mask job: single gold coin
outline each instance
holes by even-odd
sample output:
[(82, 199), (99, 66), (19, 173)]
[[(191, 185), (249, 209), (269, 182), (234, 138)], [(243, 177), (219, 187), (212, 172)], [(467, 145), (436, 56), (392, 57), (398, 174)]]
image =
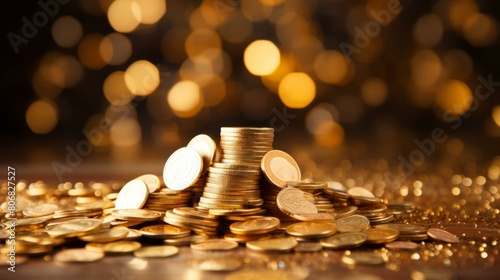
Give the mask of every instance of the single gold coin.
[(343, 249), (354, 248), (359, 246), (366, 242), (367, 236), (363, 233), (340, 233), (324, 238), (320, 240), (320, 244), (325, 248), (332, 249)]
[(385, 247), (389, 249), (401, 249), (412, 250), (418, 248), (418, 244), (414, 242), (408, 241), (394, 241), (385, 244)]
[(218, 258), (216, 259), (211, 259), (195, 260), (193, 263), (193, 267), (198, 270), (205, 271), (233, 271), (238, 269), (242, 266), (242, 262), (240, 260), (232, 258)]
[(58, 224), (50, 227), (48, 226), (47, 230), (48, 234), (54, 237), (69, 237), (82, 236), (98, 230), (102, 227), (102, 223), (100, 219), (75, 219), (67, 222)]
[(280, 224), (280, 219), (273, 217), (264, 217), (260, 218), (251, 219), (246, 221), (232, 223), (230, 226), (230, 232), (237, 234), (261, 234), (270, 232), (278, 228)]
[(168, 245), (161, 245), (159, 246), (151, 246), (143, 247), (134, 251), (134, 256), (141, 258), (152, 258), (169, 257), (175, 255), (180, 251), (177, 247)]
[(457, 236), (447, 231), (441, 229), (435, 228), (429, 228), (427, 231), (428, 236), (435, 240), (438, 240), (450, 243), (459, 243), (460, 241)]
[(286, 227), (285, 232), (292, 236), (306, 238), (319, 238), (326, 237), (332, 235), (336, 232), (336, 225), (331, 223), (323, 222), (298, 222), (300, 223), (295, 223)]
[(355, 227), (357, 227), (363, 230), (369, 228), (370, 224), (370, 220), (364, 216), (355, 214), (344, 218), (335, 220), (336, 221), (332, 222), (338, 226), (345, 225), (349, 225)]
[(161, 224), (159, 225), (154, 225), (141, 228), (140, 231), (144, 236), (155, 238), (178, 238), (188, 236), (191, 232), (191, 230), (189, 229), (175, 226), (166, 224)]
[(147, 184), (140, 180), (134, 179), (125, 184), (118, 194), (118, 195), (115, 201), (115, 209), (140, 209), (145, 203), (148, 197), (149, 191)]
[(223, 251), (230, 250), (234, 249), (238, 247), (238, 243), (234, 241), (224, 240), (226, 239), (208, 239), (208, 240), (198, 243), (192, 244), (190, 245), (191, 249), (201, 251)]
[(149, 193), (152, 193), (158, 190), (161, 186), (160, 179), (158, 176), (151, 174), (146, 174), (138, 177), (135, 179), (143, 181), (146, 185), (148, 187)]
[(129, 234), (129, 230), (127, 228), (123, 227), (113, 227), (115, 228), (100, 229), (100, 230), (87, 235), (81, 236), (80, 235), (79, 239), (86, 242), (109, 242), (119, 240), (125, 237)]
[(285, 213), (289, 215), (294, 214), (301, 214), (318, 213), (317, 207), (311, 202), (307, 200), (304, 196), (304, 192), (295, 188), (288, 187), (283, 189), (278, 193), (276, 201), (278, 208)]
[(267, 152), (262, 159), (261, 166), (262, 172), (270, 183), (281, 188), (285, 188), (288, 181), (300, 182), (301, 178), (301, 174), (300, 169), (296, 161), (288, 154), (280, 150), (272, 150)]
[(105, 243), (104, 242), (104, 246), (101, 248), (107, 253), (130, 253), (141, 248), (141, 243), (140, 243), (136, 241), (113, 241), (115, 242)]
[(126, 228), (128, 230), (128, 234), (122, 239), (127, 240), (135, 240), (139, 239), (142, 235), (142, 234), (139, 230), (135, 229), (132, 229), (124, 227), (122, 228)]
[(201, 155), (197, 151), (192, 148), (184, 147), (175, 151), (167, 160), (163, 170), (163, 179), (166, 186), (172, 190), (183, 190), (194, 184), (199, 178), (203, 170), (203, 160)]
[(252, 251), (263, 252), (286, 252), (291, 251), (294, 247), (298, 245), (298, 241), (294, 238), (290, 237), (286, 237), (282, 238), (273, 238), (269, 239), (261, 240), (250, 241), (246, 243), (246, 247)]
[(58, 208), (58, 206), (54, 204), (38, 204), (40, 205), (30, 206), (28, 207), (23, 210), (23, 215), (27, 217), (37, 217), (49, 215), (54, 213)]
[(366, 189), (361, 187), (353, 187), (349, 189), (348, 188), (347, 193), (352, 196), (367, 197), (373, 198), (375, 197), (373, 194), (373, 193)]
[(380, 255), (376, 253), (372, 252), (351, 252), (350, 254), (346, 254), (341, 258), (342, 262), (348, 265), (355, 265), (359, 264), (370, 265), (380, 265), (385, 263), (385, 262), (384, 258)]
[(240, 234), (228, 233), (224, 235), (224, 239), (232, 241), (235, 241), (239, 243), (245, 243), (249, 241), (257, 240), (261, 240), (268, 239), (272, 237), (272, 235), (268, 233), (258, 234)]
[(335, 216), (329, 213), (300, 213), (296, 214), (291, 214), (290, 216), (295, 219), (302, 221), (317, 222), (331, 222), (335, 220)]
[(111, 215), (117, 219), (129, 221), (152, 221), (157, 220), (161, 218), (161, 213), (157, 211), (150, 210), (144, 209), (116, 209), (111, 212)]
[(164, 243), (169, 245), (182, 246), (188, 245), (196, 243), (200, 243), (205, 241), (209, 239), (209, 236), (205, 235), (195, 234), (193, 234), (188, 236), (177, 238), (164, 239)]
[(391, 242), (395, 240), (399, 237), (399, 231), (395, 229), (372, 228), (371, 228), (365, 231), (364, 232), (364, 233), (367, 237), (367, 243), (374, 244), (379, 244)]
[(421, 234), (426, 233), (427, 230), (426, 227), (420, 225), (393, 223), (386, 223), (388, 224), (383, 224), (372, 226), (375, 228), (386, 228), (395, 229), (399, 231), (401, 235), (406, 234)]
[(203, 160), (203, 168), (201, 174), (205, 173), (215, 160), (216, 152), (217, 149), (215, 141), (209, 136), (204, 134), (201, 134), (194, 137), (187, 145), (187, 147), (191, 148), (197, 151), (201, 156)]
[(85, 245), (85, 249), (89, 251), (95, 252), (104, 253), (104, 248), (107, 243), (88, 243)]
[(57, 252), (54, 257), (55, 261), (60, 262), (93, 262), (101, 259), (104, 257), (104, 253), (100, 252), (92, 251), (87, 250), (83, 248), (79, 248), (75, 249), (67, 249)]

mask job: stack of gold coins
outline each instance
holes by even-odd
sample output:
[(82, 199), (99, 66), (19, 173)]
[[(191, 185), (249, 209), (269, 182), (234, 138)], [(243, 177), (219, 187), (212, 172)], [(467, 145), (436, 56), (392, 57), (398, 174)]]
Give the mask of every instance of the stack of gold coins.
[(161, 187), (159, 190), (151, 193), (149, 195), (146, 202), (142, 208), (151, 210), (160, 211), (165, 211), (170, 210), (177, 207), (183, 207), (190, 206), (192, 202), (193, 194), (190, 190), (175, 191), (165, 187)]
[(271, 128), (221, 127), (221, 140), (220, 144), (222, 157), (221, 162), (212, 164), (208, 171), (207, 182), (197, 207), (202, 209), (213, 210), (226, 210), (260, 208), (263, 202), (260, 196), (260, 188), (259, 183), (261, 175), (260, 166), (261, 160), (265, 153), (272, 149), (272, 145), (275, 131)]
[(218, 234), (219, 221), (217, 216), (210, 215), (206, 212), (201, 211), (191, 207), (179, 207), (172, 210), (168, 210), (165, 214), (164, 221), (169, 224), (173, 225), (187, 228), (198, 234), (210, 236), (214, 236)]
[(328, 187), (328, 182), (287, 182), (287, 186), (296, 188), (301, 190), (306, 193), (310, 193), (313, 197), (313, 202), (318, 210), (319, 213), (333, 213), (334, 209), (333, 205), (328, 196), (323, 195), (323, 190)]
[(245, 221), (234, 222), (230, 225), (230, 229), (231, 233), (227, 233), (224, 237), (225, 239), (234, 241), (242, 243), (245, 242), (255, 240), (267, 239), (271, 237), (269, 233), (277, 229), (280, 225), (280, 220), (275, 217), (270, 217), (261, 217), (249, 219)]

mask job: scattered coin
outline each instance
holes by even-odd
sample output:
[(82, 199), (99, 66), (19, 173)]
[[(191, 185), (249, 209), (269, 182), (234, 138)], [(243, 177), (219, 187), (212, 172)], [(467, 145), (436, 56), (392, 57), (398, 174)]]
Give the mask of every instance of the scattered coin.
[(151, 174), (146, 174), (138, 177), (135, 179), (143, 181), (146, 185), (148, 187), (149, 193), (152, 193), (158, 190), (161, 186), (159, 177), (155, 175)]
[(198, 243), (192, 244), (190, 245), (191, 249), (201, 251), (223, 251), (230, 250), (234, 249), (238, 247), (238, 243), (234, 241), (232, 241), (221, 239), (208, 239), (208, 240)]
[(323, 247), (320, 243), (316, 242), (299, 242), (298, 244), (294, 249), (295, 252), (316, 252), (321, 251)]
[(349, 195), (354, 196), (365, 197), (374, 198), (374, 197), (373, 193), (366, 189), (361, 187), (353, 187), (349, 189), (348, 188), (347, 192)]
[(175, 255), (178, 253), (179, 249), (174, 246), (164, 245), (162, 246), (153, 246), (141, 247), (141, 248), (134, 251), (134, 256), (142, 258), (154, 258), (167, 257)]
[(216, 144), (213, 139), (209, 135), (201, 134), (194, 137), (187, 145), (187, 147), (191, 148), (197, 151), (201, 156), (203, 160), (203, 168), (201, 174), (205, 173), (215, 160), (216, 152)]
[(23, 211), (23, 215), (27, 217), (37, 217), (49, 215), (54, 213), (58, 208), (58, 206), (54, 204), (40, 204), (38, 205), (26, 207)]
[(102, 229), (100, 230), (87, 235), (81, 236), (79, 238), (80, 240), (88, 242), (109, 242), (119, 240), (125, 237), (129, 234), (129, 230), (127, 228), (123, 227), (116, 227), (114, 228)]
[(252, 251), (263, 252), (286, 252), (291, 251), (294, 247), (298, 245), (298, 243), (295, 238), (286, 237), (284, 238), (273, 238), (269, 239), (261, 240), (250, 241), (246, 243), (246, 247)]
[(399, 231), (394, 229), (388, 229), (390, 228), (385, 229), (381, 228), (371, 228), (365, 231), (364, 232), (364, 233), (367, 237), (367, 243), (374, 244), (379, 244), (391, 242), (395, 240), (399, 237)]
[(336, 225), (331, 223), (323, 222), (299, 222), (289, 226), (285, 228), (286, 233), (292, 236), (306, 238), (319, 238), (326, 237), (332, 235), (336, 232)]
[(304, 192), (298, 189), (289, 187), (283, 189), (278, 193), (276, 201), (277, 205), (284, 213), (289, 214), (317, 213), (318, 211), (315, 205), (311, 202), (304, 198)]
[(209, 236), (205, 235), (196, 234), (183, 237), (178, 238), (164, 239), (164, 243), (168, 245), (183, 246), (189, 245), (191, 244), (200, 243), (205, 241), (209, 239)]
[(320, 240), (320, 244), (325, 248), (332, 249), (343, 249), (354, 248), (359, 246), (366, 242), (367, 236), (363, 233), (339, 233), (341, 234), (336, 234), (332, 236), (324, 238)]
[(174, 190), (183, 190), (194, 184), (200, 176), (203, 169), (203, 160), (200, 154), (195, 149), (184, 147), (175, 151), (167, 160), (163, 170), (163, 179), (167, 188)]
[(435, 240), (438, 240), (450, 243), (458, 243), (461, 241), (456, 236), (447, 231), (441, 229), (435, 228), (429, 228), (427, 231), (428, 236)]
[(338, 226), (347, 225), (354, 227), (357, 227), (363, 230), (367, 229), (370, 225), (370, 223), (369, 219), (364, 216), (355, 214), (341, 219), (336, 219), (333, 223)]
[(288, 181), (296, 182), (300, 182), (301, 178), (300, 168), (294, 159), (288, 154), (282, 151), (278, 150), (272, 150), (267, 152), (262, 159), (261, 168), (263, 173), (268, 180), (273, 184), (281, 188), (285, 188)]
[(111, 215), (117, 219), (129, 221), (152, 221), (157, 220), (161, 218), (161, 213), (155, 211), (143, 209), (118, 209), (113, 211), (112, 210)]
[(136, 241), (113, 241), (115, 242), (105, 243), (104, 242), (104, 246), (102, 248), (104, 252), (109, 253), (130, 253), (141, 248), (141, 243), (140, 243)]
[(147, 184), (140, 180), (134, 179), (125, 184), (118, 194), (118, 195), (115, 201), (115, 209), (140, 209), (145, 203), (148, 197), (149, 191)]
[(97, 219), (77, 219), (62, 223), (61, 223), (51, 227), (48, 226), (47, 231), (51, 236), (56, 237), (69, 237), (82, 236), (98, 230), (100, 229), (102, 225), (101, 220)]
[(145, 236), (155, 238), (178, 238), (188, 236), (191, 232), (191, 230), (186, 228), (178, 227), (170, 225), (164, 224), (160, 224), (162, 225), (154, 225), (141, 228), (140, 231), (144, 237)]
[(413, 242), (407, 241), (394, 241), (385, 244), (385, 247), (389, 249), (403, 249), (412, 250), (418, 248), (418, 244)]
[(246, 221), (232, 223), (230, 226), (230, 232), (237, 234), (261, 234), (270, 232), (278, 228), (280, 224), (280, 220), (274, 217), (264, 217), (260, 218), (251, 219)]

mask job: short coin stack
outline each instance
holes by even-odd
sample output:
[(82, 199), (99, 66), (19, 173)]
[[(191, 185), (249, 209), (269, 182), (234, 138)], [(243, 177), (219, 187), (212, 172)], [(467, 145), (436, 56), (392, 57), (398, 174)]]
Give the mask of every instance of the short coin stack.
[(214, 212), (213, 210), (230, 210), (258, 208), (262, 205), (263, 201), (260, 197), (260, 190), (259, 183), (261, 175), (260, 164), (262, 158), (272, 147), (274, 132), (273, 128), (222, 127), (220, 144), (222, 156), (221, 162), (212, 164), (208, 171), (207, 182), (202, 196), (198, 205), (201, 209), (205, 209)]
[(181, 207), (190, 206), (192, 201), (193, 196), (193, 192), (187, 190), (175, 191), (165, 187), (161, 187), (158, 191), (150, 193), (146, 202), (142, 208), (145, 209), (160, 211), (165, 211), (170, 210), (177, 207)]

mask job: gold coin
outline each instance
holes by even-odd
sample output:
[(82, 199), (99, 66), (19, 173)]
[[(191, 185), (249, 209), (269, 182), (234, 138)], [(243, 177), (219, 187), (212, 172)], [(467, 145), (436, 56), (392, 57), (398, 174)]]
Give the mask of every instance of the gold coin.
[(108, 243), (88, 243), (85, 245), (85, 249), (89, 251), (96, 252), (104, 253), (104, 246)]
[(126, 228), (128, 230), (128, 234), (122, 239), (127, 240), (135, 240), (139, 239), (142, 235), (142, 234), (139, 230), (135, 229), (132, 229), (124, 227), (122, 228)]
[(341, 234), (336, 234), (329, 237), (324, 238), (320, 240), (320, 244), (325, 248), (332, 249), (343, 249), (354, 248), (359, 246), (366, 242), (367, 236), (363, 233), (339, 233)]
[(177, 214), (171, 210), (167, 210), (164, 219), (167, 223), (171, 221), (175, 222), (179, 222), (188, 225), (198, 225), (210, 227), (217, 227), (219, 224), (219, 222), (215, 220), (206, 220), (202, 218), (198, 217), (181, 216)]
[(282, 189), (278, 194), (276, 201), (278, 206), (284, 213), (289, 214), (317, 213), (318, 211), (315, 205), (311, 202), (304, 198), (304, 192), (300, 190), (290, 187)]
[(255, 170), (260, 172), (260, 167), (249, 165), (237, 164), (233, 164), (218, 162), (214, 162), (212, 165), (212, 167), (227, 169), (242, 170)]
[(194, 218), (198, 218), (200, 219), (218, 221), (218, 217), (213, 215), (211, 215), (207, 212), (203, 212), (192, 207), (179, 207), (173, 209), (173, 212), (178, 215)]
[(364, 216), (355, 214), (357, 215), (352, 215), (344, 218), (335, 220), (336, 221), (332, 222), (338, 226), (343, 225), (348, 225), (356, 227), (363, 229), (367, 229), (370, 225), (370, 223), (369, 219)]
[(23, 211), (23, 215), (29, 217), (37, 217), (49, 215), (54, 213), (58, 208), (58, 206), (54, 204), (39, 204), (41, 205), (30, 206), (24, 209)]
[(246, 243), (246, 247), (251, 250), (261, 252), (286, 252), (291, 251), (294, 247), (298, 245), (297, 239), (290, 237), (285, 237), (283, 238), (273, 238), (269, 239), (261, 240), (250, 241)]
[[(56, 246), (64, 244), (65, 241), (64, 238), (57, 238), (51, 237), (48, 233), (44, 232), (40, 232), (36, 231), (37, 232), (30, 232), (29, 234), (25, 235), (16, 236), (16, 242), (21, 241), (27, 244), (32, 244), (44, 246)], [(8, 231), (7, 234), (6, 238), (3, 239), (7, 239), (9, 235)]]
[(140, 180), (134, 179), (125, 184), (118, 194), (118, 195), (115, 201), (115, 209), (140, 209), (145, 203), (148, 197), (149, 191), (147, 184)]
[(143, 181), (147, 186), (150, 194), (158, 190), (161, 186), (160, 180), (158, 176), (151, 174), (146, 174), (138, 177), (135, 179)]
[(194, 184), (199, 178), (203, 169), (203, 160), (201, 155), (195, 150), (186, 146), (175, 151), (167, 160), (163, 170), (163, 179), (167, 187), (172, 190), (183, 190)]
[(260, 170), (244, 169), (231, 169), (215, 167), (211, 166), (213, 167), (209, 167), (209, 169), (210, 175), (214, 175), (211, 173), (215, 173), (229, 175), (240, 175), (245, 176), (250, 175), (248, 176), (256, 175), (260, 175)]
[(301, 174), (300, 169), (298, 165), (294, 159), (288, 154), (282, 151), (278, 150), (272, 150), (264, 154), (266, 155), (262, 158), (261, 167), (262, 171), (265, 176), (272, 184), (281, 188), (285, 188), (287, 182), (292, 181), (297, 182), (301, 180)]
[(115, 242), (105, 243), (104, 242), (104, 246), (101, 248), (107, 253), (128, 253), (132, 252), (141, 248), (141, 243), (140, 243), (136, 241), (113, 241)]
[(113, 208), (114, 206), (114, 204), (112, 202), (103, 200), (98, 200), (96, 201), (79, 204), (74, 207), (77, 210), (87, 210), (106, 209)]
[(291, 182), (287, 182), (286, 185), (288, 187), (293, 187), (304, 191), (321, 190), (326, 189), (328, 186), (327, 182), (295, 182), (289, 181)]
[(286, 227), (285, 230), (289, 235), (297, 237), (312, 238), (319, 238), (328, 236), (333, 235), (336, 231), (336, 226), (333, 224), (325, 222), (298, 222), (300, 223), (295, 223)]
[(116, 209), (111, 212), (111, 215), (117, 219), (125, 220), (130, 221), (150, 221), (157, 220), (161, 218), (161, 213), (157, 211), (148, 210), (146, 209)]
[(280, 223), (280, 219), (273, 217), (264, 217), (260, 218), (251, 219), (246, 221), (232, 223), (230, 226), (230, 232), (237, 234), (261, 234), (270, 232), (274, 230), (279, 227)]
[(82, 248), (79, 248), (75, 249), (67, 249), (57, 252), (54, 257), (55, 261), (60, 262), (91, 262), (99, 260), (103, 258), (104, 254), (102, 252), (90, 251)]
[(159, 246), (151, 246), (143, 247), (134, 251), (134, 256), (141, 258), (154, 258), (167, 257), (175, 255), (180, 251), (177, 247), (168, 245), (161, 245)]
[(367, 197), (373, 198), (375, 197), (373, 194), (373, 193), (366, 189), (361, 187), (353, 187), (349, 189), (348, 188), (347, 193), (352, 196)]
[(274, 129), (269, 127), (221, 127), (220, 132), (221, 130), (221, 133), (229, 132), (230, 133), (243, 133), (247, 132), (252, 133), (269, 133), (274, 134)]
[(47, 231), (51, 236), (56, 237), (72, 237), (85, 235), (92, 232), (99, 230), (101, 228), (102, 224), (101, 220), (97, 219), (77, 219), (67, 222), (56, 225), (52, 227), (48, 227)]
[(206, 134), (201, 134), (194, 137), (187, 145), (187, 147), (191, 148), (197, 151), (201, 156), (203, 160), (203, 168), (201, 174), (205, 173), (215, 160), (216, 152), (216, 144), (214, 140)]
[(170, 245), (180, 246), (193, 244), (196, 243), (200, 243), (206, 241), (209, 237), (206, 235), (193, 234), (195, 235), (191, 235), (183, 237), (178, 238), (164, 239), (164, 243)]
[(195, 260), (193, 263), (194, 268), (195, 268), (202, 271), (233, 271), (240, 268), (242, 266), (242, 262), (240, 260), (231, 258), (227, 259), (223, 258), (216, 258), (218, 259), (213, 259)]
[(349, 254), (345, 254), (341, 259), (343, 263), (350, 265), (362, 264), (369, 265), (380, 265), (385, 263), (385, 262), (384, 258), (380, 255), (373, 252), (352, 252)]
[(259, 214), (263, 212), (263, 210), (259, 208), (247, 208), (245, 209), (210, 209), (208, 210), (209, 214), (217, 216), (236, 215), (252, 215)]
[(375, 225), (374, 228), (386, 228), (395, 229), (399, 231), (401, 235), (412, 234), (419, 234), (426, 233), (427, 229), (423, 226), (410, 224), (408, 224), (389, 223), (387, 224)]
[(240, 234), (228, 233), (224, 235), (224, 239), (232, 241), (235, 241), (239, 243), (245, 243), (249, 241), (257, 240), (261, 240), (268, 239), (272, 237), (272, 235), (268, 233), (256, 234)]
[(223, 251), (230, 250), (234, 249), (238, 247), (238, 243), (234, 241), (232, 241), (221, 239), (209, 239), (203, 242), (192, 244), (190, 245), (191, 249), (195, 250), (204, 251)]
[(316, 252), (321, 251), (323, 247), (322, 246), (320, 243), (316, 242), (299, 242), (297, 246), (294, 249), (295, 252)]
[(418, 244), (413, 242), (407, 241), (395, 241), (384, 244), (386, 245), (384, 246), (389, 249), (403, 249), (412, 250), (417, 248), (418, 246)]
[(125, 237), (129, 234), (129, 230), (127, 228), (121, 227), (114, 227), (116, 228), (102, 229), (100, 230), (87, 235), (81, 236), (79, 238), (80, 240), (88, 242), (109, 242), (119, 240)]
[(458, 243), (461, 241), (455, 235), (447, 231), (441, 229), (435, 228), (429, 228), (427, 231), (428, 236), (435, 240), (438, 240), (450, 243)]
[(290, 216), (295, 219), (302, 221), (319, 222), (330, 222), (334, 221), (335, 217), (331, 214), (327, 213), (300, 213), (298, 214), (291, 214)]
[(188, 236), (191, 232), (191, 230), (186, 228), (178, 227), (170, 225), (164, 224), (160, 224), (162, 225), (154, 225), (141, 228), (140, 231), (144, 236), (155, 238), (173, 238), (177, 237), (178, 238)]
[(257, 270), (253, 269), (251, 270), (241, 270), (228, 274), (225, 278), (225, 280), (257, 280), (261, 279), (272, 280), (299, 280), (304, 279), (297, 275), (292, 273), (280, 270), (262, 269)]
[(366, 234), (367, 238), (367, 243), (374, 244), (379, 244), (391, 242), (397, 239), (399, 235), (399, 231), (394, 229), (371, 228), (370, 228), (363, 233)]
[(346, 233), (361, 232), (365, 230), (367, 228), (362, 228), (358, 226), (355, 226), (346, 224), (344, 225), (337, 225), (337, 231), (342, 233)]

